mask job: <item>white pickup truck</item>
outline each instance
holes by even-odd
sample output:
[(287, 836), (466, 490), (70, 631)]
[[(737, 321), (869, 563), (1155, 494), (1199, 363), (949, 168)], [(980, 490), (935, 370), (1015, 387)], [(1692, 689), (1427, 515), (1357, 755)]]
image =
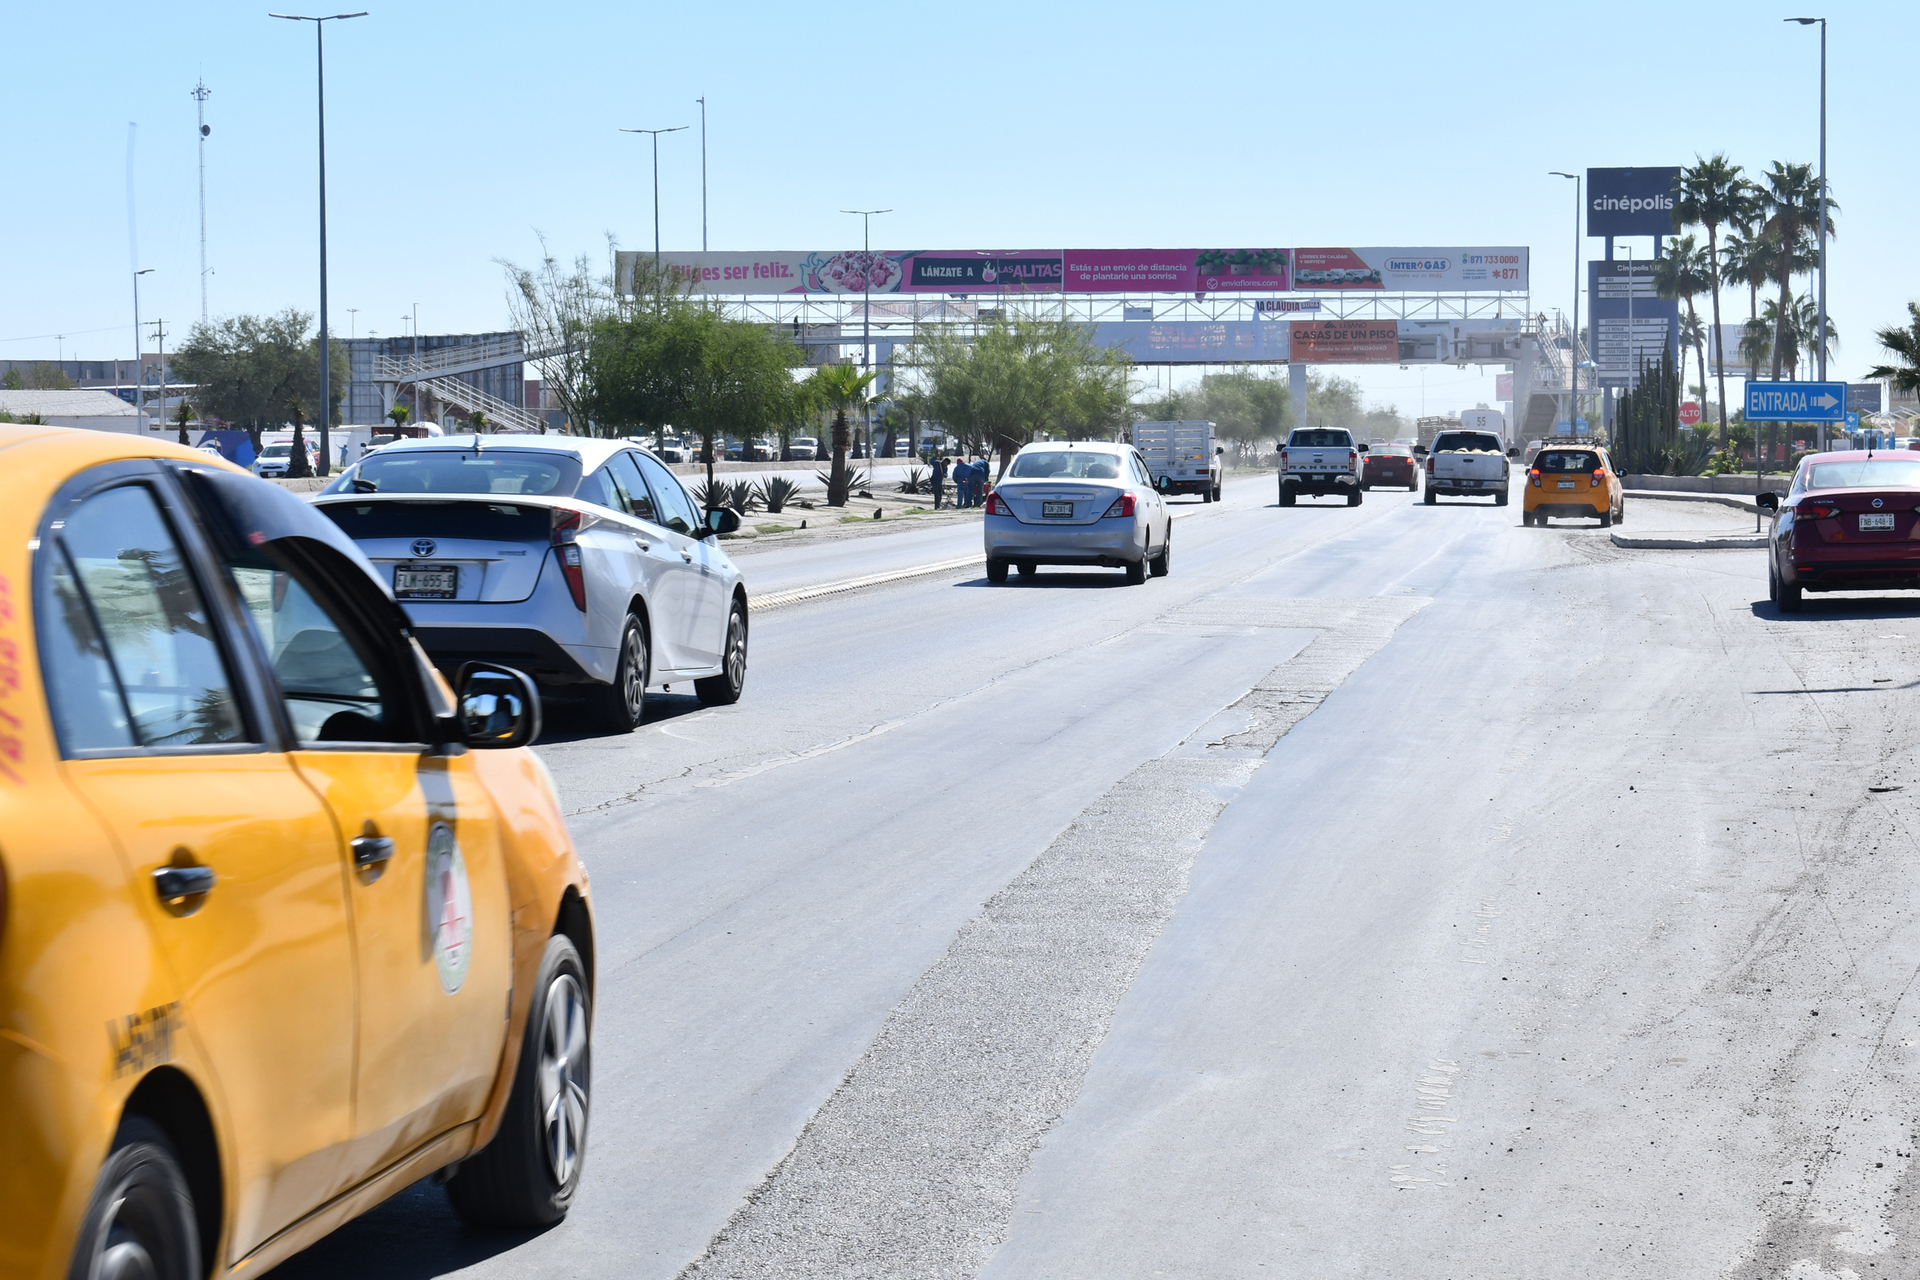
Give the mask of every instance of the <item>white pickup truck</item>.
[(1132, 443), (1141, 454), (1156, 487), (1164, 494), (1199, 493), (1205, 502), (1219, 501), (1221, 494), (1221, 448), (1215, 442), (1215, 423), (1203, 420), (1143, 421), (1132, 424)]
[(1439, 496), (1492, 496), (1496, 505), (1507, 505), (1509, 498), (1509, 465), (1503, 440), (1497, 433), (1468, 430), (1442, 430), (1434, 437), (1426, 462), (1426, 504), (1433, 505)]
[(1349, 506), (1359, 506), (1363, 500), (1360, 483), (1361, 457), (1366, 447), (1355, 442), (1347, 429), (1323, 428), (1299, 428), (1291, 432), (1278, 457), (1279, 506), (1292, 506), (1301, 493), (1312, 496), (1343, 495)]

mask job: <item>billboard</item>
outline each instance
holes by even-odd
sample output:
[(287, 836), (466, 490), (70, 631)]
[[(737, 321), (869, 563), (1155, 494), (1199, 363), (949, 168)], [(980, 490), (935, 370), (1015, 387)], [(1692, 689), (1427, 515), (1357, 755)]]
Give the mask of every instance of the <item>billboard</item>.
[(1654, 259), (1638, 260), (1591, 261), (1587, 264), (1591, 322), (1594, 339), (1591, 349), (1600, 387), (1629, 387), (1637, 380), (1640, 359), (1658, 360), (1663, 350), (1673, 349), (1677, 356), (1679, 300), (1659, 297), (1653, 285)]
[(1224, 249), (1137, 250), (1084, 249), (1063, 251), (1065, 291), (1079, 293), (1122, 292), (1285, 291), (1290, 288), (1291, 252), (1280, 248), (1228, 248)]
[(1585, 198), (1587, 202), (1587, 236), (1666, 236), (1675, 234), (1672, 219), (1675, 186), (1682, 172), (1679, 167), (1588, 168)]
[(1408, 248), (1301, 248), (1293, 250), (1293, 288), (1300, 290), (1365, 290), (1394, 292), (1469, 291), (1526, 291), (1529, 286), (1529, 251), (1526, 247)]
[[(1431, 292), (1525, 291), (1528, 287), (1528, 251), (1524, 248), (1311, 249), (1224, 247), (1207, 249), (934, 250), (710, 252), (661, 252), (660, 264), (700, 293), (751, 295), (784, 294), (988, 294), (1023, 291), (1086, 293), (1278, 293), (1296, 289)], [(632, 294), (637, 265), (652, 256), (641, 250), (616, 254), (616, 284), (622, 294)]]
[(1227, 364), (1253, 362), (1279, 363), (1289, 360), (1288, 326), (1257, 321), (1185, 321), (1165, 322), (1103, 322), (1092, 326), (1095, 343), (1124, 350), (1137, 364)]

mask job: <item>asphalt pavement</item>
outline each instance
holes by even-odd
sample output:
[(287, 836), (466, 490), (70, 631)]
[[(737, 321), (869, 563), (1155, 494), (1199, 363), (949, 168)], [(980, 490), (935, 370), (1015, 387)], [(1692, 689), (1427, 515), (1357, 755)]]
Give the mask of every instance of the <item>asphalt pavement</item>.
[[(1375, 491), (1363, 505), (1274, 506), (1270, 475), (1230, 481), (1223, 504), (1183, 504), (1168, 579), (1051, 570), (995, 588), (967, 566), (757, 614), (746, 698), (722, 710), (667, 692), (632, 736), (597, 738), (560, 706), (543, 747), (595, 884), (599, 945), (594, 1098), (586, 1181), (567, 1223), (534, 1236), (468, 1234), (423, 1183), (283, 1266), (277, 1276), (1617, 1276), (1868, 1276), (1913, 1272), (1920, 1207), (1905, 1180), (1920, 1117), (1920, 936), (1914, 891), (1914, 600), (1816, 599), (1790, 618), (1767, 605), (1762, 552), (1626, 550), (1591, 524), (1521, 529), (1518, 508)], [(740, 554), (759, 594), (967, 556), (970, 524)], [(1714, 533), (1752, 527), (1732, 509), (1670, 501), (1630, 505), (1627, 529)]]

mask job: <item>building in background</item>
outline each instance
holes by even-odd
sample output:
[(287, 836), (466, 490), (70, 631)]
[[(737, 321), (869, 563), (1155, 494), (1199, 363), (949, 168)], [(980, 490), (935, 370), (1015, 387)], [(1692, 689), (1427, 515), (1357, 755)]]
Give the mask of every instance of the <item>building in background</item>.
[[(458, 402), (458, 390), (445, 384), (452, 381), (474, 389), (482, 396), (519, 408), (524, 406), (524, 363), (516, 357), (525, 351), (520, 335), (514, 332), (337, 339), (348, 352), (352, 372), (347, 395), (340, 405), (344, 424), (379, 424), (389, 408), (382, 386), (393, 387), (395, 367), (436, 375), (415, 383), (401, 382), (394, 402), (408, 406), (413, 421), (433, 421), (455, 429), (463, 424), (474, 406)], [(479, 362), (484, 368), (464, 367)]]
[(134, 434), (139, 433), (139, 418), (135, 408), (117, 395), (101, 389), (41, 390), (0, 390), (0, 411), (19, 421), (36, 415), (44, 424)]

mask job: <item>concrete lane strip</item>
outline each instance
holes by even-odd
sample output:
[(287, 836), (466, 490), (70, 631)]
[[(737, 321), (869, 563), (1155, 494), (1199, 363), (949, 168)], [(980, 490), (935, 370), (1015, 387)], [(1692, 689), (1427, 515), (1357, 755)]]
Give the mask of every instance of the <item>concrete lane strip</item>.
[(792, 605), (917, 577), (984, 565), (984, 554), (969, 556), (806, 587), (776, 592), (751, 598), (750, 607), (756, 611)]

